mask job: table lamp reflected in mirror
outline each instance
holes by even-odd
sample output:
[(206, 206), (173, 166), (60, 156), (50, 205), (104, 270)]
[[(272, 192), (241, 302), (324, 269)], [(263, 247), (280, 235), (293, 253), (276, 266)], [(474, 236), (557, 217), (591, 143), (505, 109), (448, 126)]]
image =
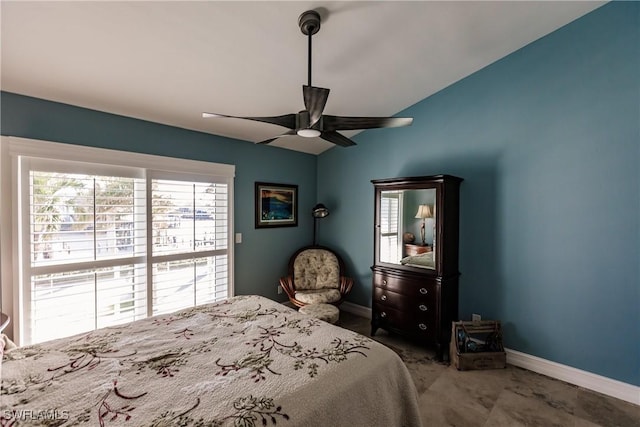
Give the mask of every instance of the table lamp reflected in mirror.
[(420, 205), (417, 212), (415, 218), (422, 220), (420, 231), (422, 246), (426, 246), (425, 237), (425, 218), (433, 218), (433, 213), (430, 205)]

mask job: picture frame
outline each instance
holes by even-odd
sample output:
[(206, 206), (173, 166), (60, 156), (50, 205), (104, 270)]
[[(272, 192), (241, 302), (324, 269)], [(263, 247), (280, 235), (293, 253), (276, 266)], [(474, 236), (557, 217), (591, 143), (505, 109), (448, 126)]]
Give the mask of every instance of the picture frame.
[(255, 228), (294, 227), (298, 225), (298, 185), (255, 182)]

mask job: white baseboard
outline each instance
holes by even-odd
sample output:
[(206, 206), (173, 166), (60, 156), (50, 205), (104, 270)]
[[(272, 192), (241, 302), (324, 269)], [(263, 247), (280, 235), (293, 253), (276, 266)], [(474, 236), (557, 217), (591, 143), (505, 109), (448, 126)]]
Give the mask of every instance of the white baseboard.
[(371, 315), (372, 311), (371, 308), (363, 306), (346, 301), (344, 301), (340, 306), (341, 310), (366, 318), (371, 319)]
[[(568, 366), (510, 349), (505, 349), (507, 356), (507, 363), (541, 374), (606, 395), (632, 403), (636, 405), (640, 405), (640, 387)], [(371, 318), (371, 308), (366, 307), (345, 301), (341, 304), (340, 308), (345, 311), (366, 318)]]
[(640, 406), (640, 387), (609, 378), (586, 371), (564, 365), (544, 359), (524, 353), (509, 349), (505, 349), (507, 356), (507, 363), (560, 380), (635, 404)]

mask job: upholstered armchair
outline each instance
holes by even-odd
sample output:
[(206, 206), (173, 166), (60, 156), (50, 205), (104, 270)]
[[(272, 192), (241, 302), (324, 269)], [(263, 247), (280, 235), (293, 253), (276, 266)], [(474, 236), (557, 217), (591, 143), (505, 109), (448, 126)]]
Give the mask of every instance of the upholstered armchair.
[(300, 248), (289, 260), (288, 275), (280, 279), (280, 284), (293, 304), (298, 307), (310, 304), (329, 303), (337, 306), (341, 304), (346, 295), (350, 292), (353, 284), (353, 279), (345, 276), (344, 264), (341, 258), (329, 248), (316, 245)]

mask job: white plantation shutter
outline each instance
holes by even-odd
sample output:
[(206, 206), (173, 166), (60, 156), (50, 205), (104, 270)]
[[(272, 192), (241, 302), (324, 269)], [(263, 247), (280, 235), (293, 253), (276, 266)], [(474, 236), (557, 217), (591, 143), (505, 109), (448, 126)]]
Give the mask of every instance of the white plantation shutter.
[(399, 228), (400, 220), (401, 193), (396, 191), (385, 191), (381, 193), (380, 253), (380, 261), (396, 263), (401, 259), (402, 253), (400, 230)]
[(37, 342), (134, 320), (147, 316), (144, 307), (146, 290), (143, 261), (146, 224), (144, 218), (144, 180), (127, 176), (110, 176), (78, 174), (30, 169), (29, 174), (29, 192), (30, 292), (27, 299), (31, 307), (25, 314), (31, 342)]
[(19, 215), (20, 266), (21, 272), (20, 315), (13, 318), (19, 324), (20, 344), (30, 344), (136, 320), (151, 315), (224, 299), (231, 295), (229, 238), (231, 234), (230, 180), (228, 176), (211, 176), (180, 172), (155, 171), (151, 169), (21, 157), (18, 171)]
[(30, 175), (30, 198), (32, 261), (37, 266), (128, 256), (144, 253), (144, 231), (145, 227), (144, 208), (144, 180), (126, 177), (86, 175), (37, 171), (31, 170)]
[(30, 320), (31, 342), (39, 342), (127, 322), (146, 317), (145, 304), (145, 289), (144, 264), (130, 264), (111, 267), (69, 271), (31, 276), (31, 309), (29, 313)]
[(153, 314), (164, 313), (191, 306), (219, 300), (228, 297), (227, 279), (228, 261), (227, 253), (228, 239), (228, 194), (226, 184), (170, 180), (152, 179), (152, 224), (154, 232), (152, 246), (153, 290), (152, 298)]

